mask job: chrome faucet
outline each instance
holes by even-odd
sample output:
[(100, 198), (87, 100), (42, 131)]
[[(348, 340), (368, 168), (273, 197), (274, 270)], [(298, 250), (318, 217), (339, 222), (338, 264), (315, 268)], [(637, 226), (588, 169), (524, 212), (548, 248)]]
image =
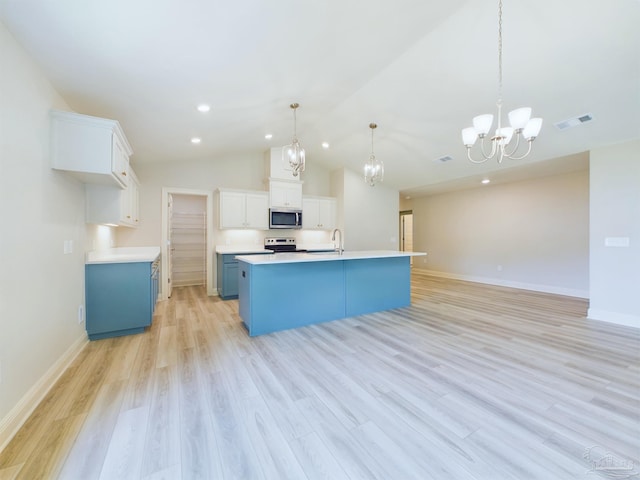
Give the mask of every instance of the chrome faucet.
[(343, 254), (344, 250), (343, 236), (341, 230), (337, 228), (333, 230), (332, 234), (332, 238), (331, 238), (334, 243), (334, 247), (335, 246), (336, 238), (336, 233), (340, 234), (339, 236), (340, 240), (338, 244), (335, 248), (336, 251), (341, 255)]

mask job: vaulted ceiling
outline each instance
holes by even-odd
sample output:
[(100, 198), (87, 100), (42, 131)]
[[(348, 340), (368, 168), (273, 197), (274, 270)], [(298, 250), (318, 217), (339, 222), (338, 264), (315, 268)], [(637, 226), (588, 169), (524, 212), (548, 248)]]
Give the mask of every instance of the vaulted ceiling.
[[(486, 175), (504, 180), (583, 168), (588, 150), (640, 137), (640, 2), (636, 0), (504, 0), (503, 27), (504, 111), (527, 105), (545, 121), (531, 153), (525, 160), (471, 164), (461, 143), (460, 130), (470, 125), (474, 115), (496, 112), (498, 67), (497, 58), (497, 0), (452, 0), (436, 2), (425, 0), (324, 0), (316, 3), (291, 0), (111, 0), (107, 2), (67, 0), (0, 0), (0, 19), (41, 68), (70, 106), (77, 112), (119, 120), (133, 146), (133, 163), (206, 160), (248, 152), (259, 152), (289, 143), (293, 132), (293, 119), (289, 104), (298, 101), (298, 137), (307, 151), (307, 160), (332, 168), (360, 169), (371, 148), (370, 122), (377, 122), (374, 141), (375, 155), (386, 163), (385, 183), (411, 196), (473, 184)], [(594, 120), (572, 128), (559, 129), (554, 124), (589, 112)], [(206, 115), (195, 110), (203, 102), (212, 106)], [(189, 142), (194, 135), (203, 139), (198, 146)]]

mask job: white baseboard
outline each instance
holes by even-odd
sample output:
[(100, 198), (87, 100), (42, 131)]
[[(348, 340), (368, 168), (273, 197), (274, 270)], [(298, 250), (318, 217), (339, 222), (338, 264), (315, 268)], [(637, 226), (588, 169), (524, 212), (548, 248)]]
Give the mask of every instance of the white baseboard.
[(0, 420), (0, 453), (4, 449), (21, 427), (68, 367), (71, 363), (82, 350), (88, 342), (87, 335), (83, 333), (82, 337), (78, 338), (67, 350), (47, 371), (31, 389), (26, 393), (18, 403), (5, 417)]
[(589, 308), (587, 314), (587, 318), (600, 321), (638, 328), (640, 328), (640, 316), (628, 314), (624, 314), (613, 312), (597, 309)]
[(439, 277), (493, 285), (541, 292), (574, 297), (588, 299), (589, 297), (589, 292), (584, 290), (574, 289), (544, 285), (534, 284), (497, 279), (493, 278), (464, 275), (422, 269), (415, 267), (422, 273)]

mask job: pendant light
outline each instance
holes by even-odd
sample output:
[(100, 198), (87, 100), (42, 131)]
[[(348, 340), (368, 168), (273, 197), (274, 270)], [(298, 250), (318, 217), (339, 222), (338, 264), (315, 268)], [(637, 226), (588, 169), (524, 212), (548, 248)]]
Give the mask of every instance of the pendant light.
[[(504, 157), (516, 160), (524, 158), (531, 152), (532, 143), (539, 134), (542, 124), (542, 118), (530, 118), (532, 109), (528, 107), (518, 108), (508, 113), (510, 127), (502, 127), (501, 111), (502, 107), (502, 0), (499, 0), (498, 9), (498, 75), (499, 81), (497, 107), (497, 126), (494, 136), (490, 138), (491, 144), (491, 150), (488, 154), (485, 150), (485, 141), (493, 122), (493, 114), (480, 115), (473, 118), (473, 127), (469, 127), (462, 130), (462, 139), (467, 151), (467, 158), (474, 163), (483, 163), (497, 155), (497, 162), (501, 163)], [(481, 150), (482, 158), (477, 160), (471, 157), (471, 149), (479, 137), (481, 141)], [(521, 136), (528, 143), (528, 149), (522, 154), (516, 155), (520, 146)], [(513, 146), (511, 143), (514, 138), (515, 139)]]
[(293, 110), (294, 122), (294, 135), (291, 144), (284, 146), (282, 150), (283, 162), (285, 168), (291, 168), (294, 177), (305, 170), (305, 151), (300, 144), (297, 138), (296, 111), (299, 107), (299, 103), (293, 103), (289, 106)]
[(371, 153), (368, 160), (364, 165), (364, 179), (371, 187), (383, 181), (384, 173), (384, 165), (382, 161), (377, 159), (374, 153), (373, 140), (374, 131), (378, 125), (374, 123), (370, 123), (369, 127), (371, 130)]

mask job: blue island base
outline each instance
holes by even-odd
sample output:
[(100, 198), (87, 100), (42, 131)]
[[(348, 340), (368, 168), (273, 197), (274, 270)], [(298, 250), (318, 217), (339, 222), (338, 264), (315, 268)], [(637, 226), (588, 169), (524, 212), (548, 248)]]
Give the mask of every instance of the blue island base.
[(254, 336), (297, 327), (369, 313), (403, 307), (410, 305), (410, 257), (405, 256), (361, 259), (337, 259), (333, 261), (275, 263), (248, 263), (239, 258), (239, 313), (250, 336)]

